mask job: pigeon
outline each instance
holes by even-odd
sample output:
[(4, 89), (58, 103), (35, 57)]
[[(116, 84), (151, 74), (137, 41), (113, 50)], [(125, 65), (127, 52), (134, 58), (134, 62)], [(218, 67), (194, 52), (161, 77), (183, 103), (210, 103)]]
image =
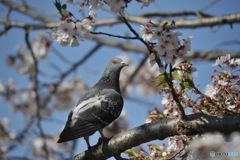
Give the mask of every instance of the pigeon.
[(89, 92), (82, 96), (78, 102), (75, 108), (69, 113), (67, 122), (62, 132), (61, 132), (59, 140), (56, 142), (60, 143), (77, 139), (83, 137), (86, 141), (88, 148), (91, 148), (89, 141), (89, 136), (93, 134), (97, 131), (99, 131), (103, 139), (105, 138), (102, 132), (102, 129), (107, 126), (116, 119), (118, 118), (121, 113), (123, 106), (124, 102), (120, 92), (119, 79), (122, 68), (128, 65), (119, 58), (114, 58), (110, 60), (102, 76), (98, 82), (89, 90)]

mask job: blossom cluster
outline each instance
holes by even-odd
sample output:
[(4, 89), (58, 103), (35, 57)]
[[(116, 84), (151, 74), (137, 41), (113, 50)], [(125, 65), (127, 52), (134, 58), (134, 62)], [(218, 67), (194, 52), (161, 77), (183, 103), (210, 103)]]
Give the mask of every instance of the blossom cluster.
[[(32, 56), (28, 49), (22, 46), (19, 46), (17, 49), (17, 54), (15, 55), (9, 55), (7, 58), (7, 63), (10, 67), (14, 67), (19, 73), (23, 74), (27, 74), (32, 72), (33, 71), (32, 69), (34, 65), (33, 57)], [(39, 61), (44, 59), (49, 51), (50, 51), (51, 45), (51, 44), (48, 38), (42, 34), (40, 34), (30, 42), (33, 53), (36, 59)]]
[(11, 122), (9, 118), (5, 117), (4, 117), (0, 119), (0, 133), (1, 137), (0, 142), (0, 150), (1, 158), (3, 159), (7, 149), (6, 148), (6, 144), (10, 142), (16, 137), (15, 132), (11, 131), (9, 128)]
[[(127, 7), (128, 3), (132, 2), (130, 1), (132, 0), (84, 0), (81, 4), (81, 6), (88, 5), (89, 5), (91, 9), (94, 8), (92, 9), (97, 9), (102, 6), (106, 4), (112, 12), (117, 13), (123, 13), (125, 8)], [(142, 4), (142, 7), (148, 7), (150, 4), (154, 2), (154, 0), (136, 0), (138, 3)]]
[(124, 152), (129, 155), (130, 159), (131, 160), (136, 160), (143, 159), (141, 160), (160, 159), (174, 159), (181, 158), (182, 155), (186, 154), (189, 148), (188, 147), (186, 144), (196, 138), (194, 137), (196, 136), (175, 136), (173, 137), (167, 138), (167, 143), (162, 143), (159, 146), (154, 144), (147, 144), (148, 150), (148, 151), (145, 150), (141, 147), (139, 147), (136, 151), (132, 150), (128, 150)]
[(51, 30), (48, 30), (49, 36), (50, 34), (51, 39), (60, 44), (63, 46), (65, 46), (69, 45), (73, 47), (75, 46), (79, 46), (79, 40), (81, 40), (84, 38), (90, 38), (91, 36), (90, 31), (91, 33), (93, 23), (95, 22), (96, 15), (94, 11), (90, 11), (88, 17), (85, 18), (81, 20), (74, 21), (72, 20), (70, 12), (67, 12), (69, 11), (63, 9), (62, 11), (61, 9), (61, 18), (63, 22), (60, 25), (60, 26)]
[[(150, 21), (145, 25), (141, 25), (140, 28), (140, 32), (142, 35), (143, 40), (153, 44), (154, 47), (152, 52), (150, 56), (149, 55), (150, 60), (149, 62), (152, 67), (155, 64), (156, 60), (156, 56), (161, 59), (162, 63), (162, 65), (160, 68), (160, 73), (161, 73), (165, 72), (165, 68), (163, 67), (163, 63), (168, 64), (174, 65), (176, 61), (178, 58), (182, 58), (191, 48), (191, 41), (192, 37), (183, 40), (183, 42), (181, 45), (179, 38), (177, 38), (183, 34), (179, 32), (175, 32), (171, 31), (165, 24), (163, 27), (157, 27), (159, 28), (153, 27), (152, 21)], [(170, 25), (174, 25), (174, 22), (173, 24)]]
[[(236, 113), (240, 113), (239, 92), (239, 85), (240, 83), (238, 71), (239, 71), (240, 59), (238, 58), (232, 58), (228, 53), (226, 56), (222, 56), (216, 60), (216, 64), (212, 65), (219, 68), (214, 71), (214, 75), (210, 77), (214, 83), (207, 85), (205, 93), (202, 93), (195, 85), (193, 81), (192, 76), (195, 70), (191, 63), (182, 63), (177, 66), (172, 74), (173, 78), (173, 85), (174, 89), (178, 96), (179, 100), (184, 107), (191, 109), (191, 113), (202, 112), (213, 115), (223, 115)], [(197, 137), (185, 136), (173, 136), (175, 137), (170, 137), (164, 151), (158, 149), (158, 152), (153, 154), (159, 158), (167, 158), (178, 157), (182, 155), (189, 149), (191, 149), (191, 153), (187, 156), (192, 157), (201, 156), (201, 153), (198, 153), (199, 149), (198, 148), (208, 144), (209, 146), (209, 141), (201, 141), (204, 143), (199, 143), (199, 140), (195, 141), (188, 147), (185, 142), (187, 142), (187, 144)], [(164, 118), (175, 117), (179, 117), (179, 109), (169, 89), (167, 88), (160, 88), (159, 93), (163, 94), (162, 103), (163, 107), (163, 111), (159, 111), (156, 107), (146, 119), (146, 123), (154, 123), (159, 121)], [(157, 79), (161, 79), (161, 76), (158, 76)], [(149, 155), (145, 155), (145, 157), (149, 157)], [(159, 148), (164, 148), (164, 145)], [(164, 83), (160, 84), (164, 86)]]
[(219, 68), (214, 70), (215, 74), (211, 76), (212, 81), (213, 83), (206, 86), (205, 97), (201, 100), (201, 104), (197, 107), (200, 108), (209, 113), (215, 115), (221, 115), (228, 114), (232, 112), (236, 112), (239, 113), (240, 111), (240, 103), (239, 99), (240, 95), (239, 88), (240, 82), (239, 77), (240, 79), (238, 72), (240, 68), (240, 58), (235, 58), (237, 59), (232, 58), (228, 53), (226, 56), (222, 56), (215, 61), (217, 62), (213, 65)]
[[(129, 2), (130, 4), (130, 0), (83, 0), (80, 4), (80, 10), (82, 10), (85, 6), (89, 7), (90, 11), (88, 16), (80, 20), (80, 19), (75, 20), (77, 19), (76, 18), (72, 13), (67, 10), (67, 4), (61, 4), (60, 0), (55, 0), (54, 4), (58, 10), (60, 15), (61, 23), (59, 27), (49, 30), (48, 31), (48, 35), (49, 34), (52, 40), (62, 45), (63, 46), (79, 46), (79, 41), (82, 40), (86, 39), (91, 38), (91, 32), (96, 19), (97, 15), (94, 10), (99, 9), (101, 6), (106, 5), (108, 6), (110, 10), (114, 13), (118, 13), (123, 14), (125, 9), (128, 5)], [(142, 4), (142, 6), (149, 6), (150, 3), (154, 2), (154, 0), (137, 0), (137, 2)], [(73, 4), (73, 1), (72, 2), (71, 0), (66, 2), (71, 3)]]

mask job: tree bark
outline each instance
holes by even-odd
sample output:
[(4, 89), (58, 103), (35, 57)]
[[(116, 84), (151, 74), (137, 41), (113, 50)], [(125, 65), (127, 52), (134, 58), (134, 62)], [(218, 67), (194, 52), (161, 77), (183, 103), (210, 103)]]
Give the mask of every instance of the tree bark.
[(177, 135), (191, 135), (202, 134), (208, 132), (220, 132), (225, 134), (229, 134), (235, 131), (240, 131), (240, 114), (229, 115), (223, 116), (225, 117), (212, 116), (201, 113), (197, 113), (190, 115), (186, 116), (186, 119), (175, 118), (169, 119), (164, 119), (156, 123), (143, 124), (143, 125), (137, 127), (124, 132), (119, 133), (110, 139), (94, 146), (90, 149), (76, 155), (74, 160), (95, 160), (93, 159), (103, 160), (115, 155), (118, 155), (128, 149), (150, 141), (159, 139), (160, 140), (164, 140), (165, 138)]

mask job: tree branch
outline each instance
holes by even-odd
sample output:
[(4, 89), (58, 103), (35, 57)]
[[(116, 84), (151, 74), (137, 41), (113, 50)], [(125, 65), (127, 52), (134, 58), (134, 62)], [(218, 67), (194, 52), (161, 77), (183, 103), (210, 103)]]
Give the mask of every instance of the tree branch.
[(44, 142), (43, 147), (43, 148), (45, 152), (45, 156), (46, 160), (50, 159), (49, 158), (49, 153), (47, 148), (46, 137), (46, 136), (43, 130), (41, 123), (41, 118), (42, 120), (41, 113), (41, 108), (42, 106), (40, 104), (39, 90), (39, 86), (38, 75), (39, 74), (38, 63), (37, 58), (36, 58), (30, 43), (29, 38), (29, 30), (26, 29), (25, 32), (25, 39), (27, 46), (30, 51), (31, 55), (33, 59), (33, 70), (32, 74), (33, 84), (34, 82), (33, 90), (35, 93), (35, 101), (37, 109), (36, 113), (37, 123), (38, 128), (40, 132), (41, 137), (42, 137)]
[(118, 134), (113, 137), (109, 140), (105, 141), (101, 144), (97, 144), (88, 150), (78, 154), (75, 156), (75, 160), (89, 160), (94, 159), (103, 160), (108, 158), (112, 156), (123, 152), (128, 149), (153, 140), (163, 140), (168, 137), (176, 135), (191, 135), (202, 134), (208, 132), (220, 132), (225, 134), (229, 134), (235, 131), (240, 131), (240, 114), (231, 115), (227, 115), (223, 117), (211, 116), (202, 113), (199, 113), (186, 116), (186, 120), (180, 119), (181, 118), (164, 119), (156, 123), (145, 124), (140, 126)]
[(139, 38), (135, 37), (123, 36), (119, 35), (111, 34), (103, 32), (90, 32), (91, 34), (98, 35), (106, 35), (106, 36), (118, 38), (127, 39), (135, 40)]
[(48, 22), (52, 22), (54, 20), (46, 18), (46, 16), (41, 16), (41, 15), (34, 12), (30, 10), (27, 6), (13, 2), (9, 0), (1, 0), (0, 3), (1, 3), (10, 8), (11, 9), (26, 15), (30, 17), (35, 20), (37, 20), (48, 23)]
[[(221, 56), (225, 56), (227, 54), (231, 54), (232, 59), (233, 58), (235, 58), (239, 57), (240, 53), (239, 51), (220, 50), (209, 50), (207, 51), (193, 51), (189, 52), (185, 55), (184, 59), (189, 60), (196, 60), (211, 61), (215, 60), (219, 57)], [(106, 46), (119, 48), (128, 51), (130, 51), (138, 53), (144, 53), (148, 55), (149, 51), (145, 48), (147, 47), (140, 47), (139, 45), (135, 45), (130, 43), (123, 43), (116, 41), (108, 39), (104, 39), (100, 37), (92, 37), (92, 39), (90, 40), (96, 41), (103, 45), (107, 45)]]
[[(192, 20), (178, 20), (174, 21), (176, 22), (174, 26), (172, 26), (173, 29), (186, 28), (192, 28), (211, 27), (221, 25), (229, 24), (240, 23), (240, 13), (235, 13), (237, 14), (230, 14), (221, 16), (205, 17), (200, 18)], [(161, 26), (167, 21), (161, 21), (147, 18), (138, 16), (126, 15), (126, 17), (129, 23), (143, 24), (147, 24), (151, 19), (151, 22), (157, 26)], [(113, 25), (117, 24), (122, 23), (123, 20), (119, 18), (110, 18), (112, 19), (107, 19), (98, 21), (93, 25), (96, 27), (108, 25)]]
[(212, 17), (212, 15), (204, 13), (200, 11), (179, 11), (175, 12), (151, 12), (140, 15), (140, 16), (148, 18), (155, 17), (159, 17), (163, 18), (170, 17), (181, 17), (192, 16), (196, 16), (200, 18), (205, 17)]

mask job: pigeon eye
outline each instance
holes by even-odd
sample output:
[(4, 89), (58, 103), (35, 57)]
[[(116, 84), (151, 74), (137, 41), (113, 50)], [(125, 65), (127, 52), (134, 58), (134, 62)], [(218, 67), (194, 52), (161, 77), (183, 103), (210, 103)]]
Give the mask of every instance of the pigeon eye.
[(117, 64), (117, 61), (112, 61), (112, 64)]

